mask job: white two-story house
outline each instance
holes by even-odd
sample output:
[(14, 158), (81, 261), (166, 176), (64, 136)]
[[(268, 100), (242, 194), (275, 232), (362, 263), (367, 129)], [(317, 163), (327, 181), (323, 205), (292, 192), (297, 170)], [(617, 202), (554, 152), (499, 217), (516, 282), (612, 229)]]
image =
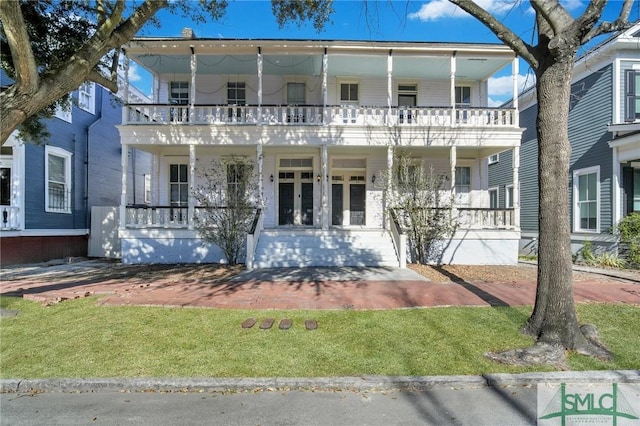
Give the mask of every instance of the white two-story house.
[[(446, 263), (487, 264), (516, 263), (519, 235), (518, 202), (506, 210), (491, 206), (488, 191), (488, 157), (521, 144), (518, 109), (488, 107), (488, 78), (511, 68), (516, 95), (517, 58), (506, 46), (495, 44), (297, 40), (242, 40), (197, 38), (187, 31), (181, 38), (137, 38), (124, 47), (127, 59), (148, 70), (153, 77), (153, 104), (125, 104), (120, 132), (122, 145), (153, 154), (149, 205), (128, 205), (127, 162), (123, 155), (123, 182), (119, 232), (124, 263), (163, 262), (225, 262), (220, 249), (202, 243), (192, 225), (198, 208), (193, 191), (210, 160), (238, 154), (255, 160), (263, 208), (256, 212), (256, 228), (248, 238), (246, 263), (250, 267), (330, 265), (406, 265), (406, 238), (389, 218), (380, 179), (392, 170), (398, 149), (409, 153), (416, 161), (447, 177), (447, 188), (457, 199), (455, 214), (461, 225), (450, 239), (438, 261)], [(513, 160), (513, 179), (518, 179), (518, 156)]]

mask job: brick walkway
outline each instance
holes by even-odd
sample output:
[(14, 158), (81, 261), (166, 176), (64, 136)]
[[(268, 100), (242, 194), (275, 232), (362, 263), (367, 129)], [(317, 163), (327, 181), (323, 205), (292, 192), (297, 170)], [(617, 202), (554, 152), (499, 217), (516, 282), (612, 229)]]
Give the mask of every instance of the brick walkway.
[[(102, 296), (99, 303), (107, 305), (137, 305), (261, 309), (381, 309), (444, 306), (501, 306), (530, 305), (534, 303), (536, 281), (507, 282), (484, 282), (440, 283), (410, 279), (359, 280), (311, 279), (296, 278), (271, 280), (265, 279), (251, 279), (247, 281), (230, 280), (214, 282), (185, 274), (182, 280), (176, 280), (175, 276), (165, 280), (160, 276), (145, 280), (110, 279), (106, 280), (92, 279), (85, 275), (78, 279), (54, 279), (36, 275), (9, 279), (0, 283), (0, 294), (18, 296), (47, 303), (97, 294)], [(628, 280), (600, 277), (593, 280), (578, 280), (573, 283), (576, 302), (599, 302), (640, 304), (640, 280)]]

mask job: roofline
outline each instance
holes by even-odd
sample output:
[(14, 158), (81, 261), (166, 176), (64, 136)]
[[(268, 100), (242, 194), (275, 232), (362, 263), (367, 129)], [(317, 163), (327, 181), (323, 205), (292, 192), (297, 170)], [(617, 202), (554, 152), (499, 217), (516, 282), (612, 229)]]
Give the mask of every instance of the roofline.
[(369, 49), (417, 49), (431, 48), (437, 50), (465, 51), (482, 50), (491, 50), (495, 52), (515, 54), (509, 47), (501, 43), (483, 43), (461, 42), (454, 43), (446, 42), (406, 41), (377, 41), (322, 39), (284, 39), (266, 38), (262, 39), (244, 38), (200, 38), (170, 37), (135, 37), (127, 44), (130, 48), (137, 43), (143, 44), (158, 43), (175, 43), (187, 47), (199, 44), (211, 44), (215, 43), (226, 44), (238, 43), (238, 47), (247, 47), (256, 46), (265, 47), (272, 46), (279, 47), (282, 43), (299, 47), (339, 47)]

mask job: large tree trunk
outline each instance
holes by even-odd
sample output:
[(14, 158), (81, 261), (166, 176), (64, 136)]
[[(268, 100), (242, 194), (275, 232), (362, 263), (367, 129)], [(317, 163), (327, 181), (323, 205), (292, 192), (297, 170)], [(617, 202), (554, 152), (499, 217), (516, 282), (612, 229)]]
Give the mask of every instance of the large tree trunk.
[(538, 168), (539, 176), (539, 247), (537, 292), (533, 313), (523, 328), (526, 333), (536, 338), (538, 342), (559, 345), (567, 349), (592, 354), (594, 348), (582, 333), (576, 314), (573, 289), (572, 256), (570, 233), (569, 184), (569, 168), (571, 149), (568, 134), (568, 122), (573, 62), (573, 56), (567, 55), (566, 60), (555, 61), (547, 57), (548, 63), (541, 64), (537, 74), (538, 113), (536, 124), (539, 152)]

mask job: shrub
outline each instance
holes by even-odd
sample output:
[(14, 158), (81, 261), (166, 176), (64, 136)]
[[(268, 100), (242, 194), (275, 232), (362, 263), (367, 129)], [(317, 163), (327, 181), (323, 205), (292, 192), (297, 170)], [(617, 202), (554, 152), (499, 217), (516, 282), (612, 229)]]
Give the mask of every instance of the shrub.
[(619, 236), (621, 245), (625, 248), (627, 261), (631, 266), (640, 267), (640, 213), (631, 213), (623, 218), (618, 224), (615, 231), (618, 236)]

